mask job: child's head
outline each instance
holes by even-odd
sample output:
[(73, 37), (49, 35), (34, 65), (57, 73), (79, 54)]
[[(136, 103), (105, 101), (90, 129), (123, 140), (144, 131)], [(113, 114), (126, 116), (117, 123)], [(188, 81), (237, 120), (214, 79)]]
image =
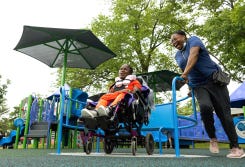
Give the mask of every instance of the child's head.
[(124, 64), (120, 67), (119, 72), (119, 76), (121, 79), (125, 79), (127, 76), (132, 74), (133, 73), (133, 69), (130, 65), (126, 64)]

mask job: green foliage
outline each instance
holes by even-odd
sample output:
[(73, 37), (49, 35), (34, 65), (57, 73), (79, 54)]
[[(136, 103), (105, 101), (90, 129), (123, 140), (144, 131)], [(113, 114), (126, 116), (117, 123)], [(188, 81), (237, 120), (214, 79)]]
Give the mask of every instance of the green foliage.
[(14, 129), (16, 129), (13, 124), (14, 120), (13, 118), (9, 119), (11, 118), (2, 118), (0, 121), (0, 131), (1, 133), (5, 132), (9, 132)]
[[(111, 76), (117, 76), (117, 72), (119, 68), (120, 67), (114, 66), (115, 69), (114, 70), (110, 70), (106, 67), (109, 65), (110, 65), (111, 60), (108, 61), (101, 65), (95, 70), (81, 69), (71, 68), (67, 68), (66, 77), (66, 82), (70, 87), (75, 88), (79, 88), (84, 90), (85, 91), (93, 91), (99, 93), (95, 90), (106, 91), (107, 91), (109, 86), (108, 85), (112, 84), (114, 81), (114, 77)], [(61, 69), (58, 70), (59, 76), (57, 82), (57, 86), (60, 86), (61, 80)]]
[[(181, 115), (189, 115), (193, 114), (192, 100), (190, 98), (189, 100), (186, 100), (188, 101), (183, 104), (184, 105), (178, 106), (178, 114)], [(198, 103), (196, 103), (196, 110), (199, 111), (200, 111), (199, 108)]]
[(6, 83), (2, 83), (1, 81), (2, 77), (0, 74), (0, 116), (1, 116), (9, 111), (9, 110), (6, 105), (6, 100), (5, 96), (7, 92), (8, 85), (10, 84), (10, 80), (7, 80)]
[[(96, 33), (99, 37), (103, 38), (104, 42), (118, 55), (118, 59), (114, 60), (115, 64), (120, 64), (122, 59), (133, 66), (140, 73), (144, 73), (149, 71), (150, 67), (157, 70), (158, 69), (176, 69), (175, 63), (168, 56), (168, 52), (165, 52), (169, 39), (169, 35), (176, 28), (177, 24), (183, 26), (187, 24), (187, 19), (177, 18), (174, 12), (179, 6), (174, 3), (162, 1), (158, 2), (156, 1), (122, 0), (113, 1), (113, 16), (99, 16), (92, 24), (92, 31)], [(171, 24), (175, 26), (170, 26)]]
[(2, 77), (0, 74), (0, 119), (1, 117), (0, 122), (0, 132), (2, 132), (2, 133), (7, 131), (8, 130), (12, 128), (13, 124), (13, 120), (8, 118), (3, 117), (4, 114), (8, 114), (9, 113), (9, 109), (6, 104), (6, 98), (5, 98), (7, 91), (8, 85), (10, 84), (10, 80), (7, 79), (5, 83), (2, 83)]
[(117, 57), (104, 63), (91, 72), (91, 70), (77, 69), (67, 71), (67, 83), (73, 87), (77, 87), (88, 90), (91, 85), (94, 88), (108, 87), (109, 84), (113, 82), (114, 78), (118, 75), (118, 70), (121, 64), (127, 63), (134, 67), (134, 73), (144, 73), (149, 71), (167, 69), (177, 71), (178, 69), (173, 59), (169, 54), (173, 54), (172, 50), (168, 52), (170, 34), (179, 27), (183, 27), (188, 24), (188, 19), (180, 17), (175, 12), (182, 8), (180, 4), (173, 1), (169, 1), (125, 0), (117, 0), (112, 2), (112, 16), (106, 16), (100, 15), (91, 23), (91, 29), (113, 52), (117, 54)]
[(244, 22), (244, 2), (240, 0), (112, 0), (111, 15), (100, 15), (91, 22), (91, 29), (95, 35), (99, 37), (117, 56), (101, 65), (94, 70), (74, 69), (67, 70), (67, 83), (73, 87), (77, 87), (95, 93), (99, 90), (105, 91), (118, 74), (118, 69), (122, 64), (127, 63), (135, 68), (135, 73), (145, 73), (151, 71), (166, 69), (179, 72), (173, 57), (175, 51), (168, 41), (172, 32), (179, 29), (185, 30), (189, 34), (196, 34), (203, 38), (207, 45), (207, 47), (211, 53), (226, 70), (232, 75), (232, 79), (236, 81), (243, 81), (245, 71), (244, 64)]
[(232, 77), (232, 79), (238, 81), (242, 82), (245, 78), (244, 76), (245, 72), (245, 37), (244, 39), (245, 33), (245, 5), (241, 3), (236, 3), (233, 8), (224, 9), (223, 11), (214, 14), (210, 16), (202, 27), (202, 28), (198, 30), (198, 34), (199, 34), (207, 39), (207, 47), (213, 56), (218, 59), (220, 64), (223, 65), (224, 69), (230, 73)]

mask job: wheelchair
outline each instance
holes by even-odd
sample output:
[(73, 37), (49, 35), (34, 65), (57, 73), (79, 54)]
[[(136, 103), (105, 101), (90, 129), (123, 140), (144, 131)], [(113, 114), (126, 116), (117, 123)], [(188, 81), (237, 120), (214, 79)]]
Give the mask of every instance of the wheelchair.
[[(153, 154), (154, 148), (154, 142), (153, 135), (150, 133), (142, 136), (141, 129), (143, 125), (147, 126), (149, 123), (149, 119), (151, 112), (151, 107), (150, 100), (151, 102), (150, 95), (152, 92), (148, 86), (143, 85), (141, 90), (133, 94), (129, 93), (125, 95), (124, 99), (121, 100), (113, 110), (110, 116), (100, 116), (92, 118), (81, 118), (86, 129), (87, 129), (87, 133), (88, 139), (84, 147), (87, 154), (91, 153), (92, 147), (92, 141), (91, 137), (95, 135), (104, 138), (104, 152), (107, 154), (111, 154), (114, 148), (123, 145), (131, 145), (131, 150), (133, 155), (136, 155), (137, 146), (145, 147), (148, 155)], [(94, 109), (96, 105), (96, 102), (102, 94), (90, 98), (94, 100), (88, 102), (86, 108), (90, 109)], [(103, 131), (99, 135), (95, 133), (99, 129)]]

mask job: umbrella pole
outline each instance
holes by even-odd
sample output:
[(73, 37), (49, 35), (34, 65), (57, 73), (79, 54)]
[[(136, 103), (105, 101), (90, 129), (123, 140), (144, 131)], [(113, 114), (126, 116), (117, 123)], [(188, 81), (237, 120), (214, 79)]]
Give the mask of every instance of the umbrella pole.
[(62, 75), (61, 86), (64, 86), (65, 82), (66, 70), (67, 62), (67, 58), (68, 46), (68, 42), (66, 42), (66, 46), (65, 50), (64, 54), (65, 52), (64, 57), (64, 58), (62, 70)]

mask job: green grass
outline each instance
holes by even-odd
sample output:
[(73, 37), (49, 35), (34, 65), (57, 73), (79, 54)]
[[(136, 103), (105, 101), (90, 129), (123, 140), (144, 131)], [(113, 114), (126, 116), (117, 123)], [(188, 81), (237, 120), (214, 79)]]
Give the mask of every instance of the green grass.
[[(206, 149), (204, 148), (208, 149), (209, 147), (209, 142), (196, 142), (195, 144), (195, 148), (200, 149)], [(229, 149), (227, 148), (229, 148), (229, 144), (225, 143), (219, 143), (218, 146), (219, 144), (219, 148)]]
[[(209, 142), (196, 142), (195, 144), (195, 148), (200, 149), (208, 149), (209, 147)], [(229, 144), (227, 143), (218, 143), (219, 148), (222, 149), (229, 149)], [(242, 148), (245, 148), (245, 144), (240, 144), (241, 149)]]

